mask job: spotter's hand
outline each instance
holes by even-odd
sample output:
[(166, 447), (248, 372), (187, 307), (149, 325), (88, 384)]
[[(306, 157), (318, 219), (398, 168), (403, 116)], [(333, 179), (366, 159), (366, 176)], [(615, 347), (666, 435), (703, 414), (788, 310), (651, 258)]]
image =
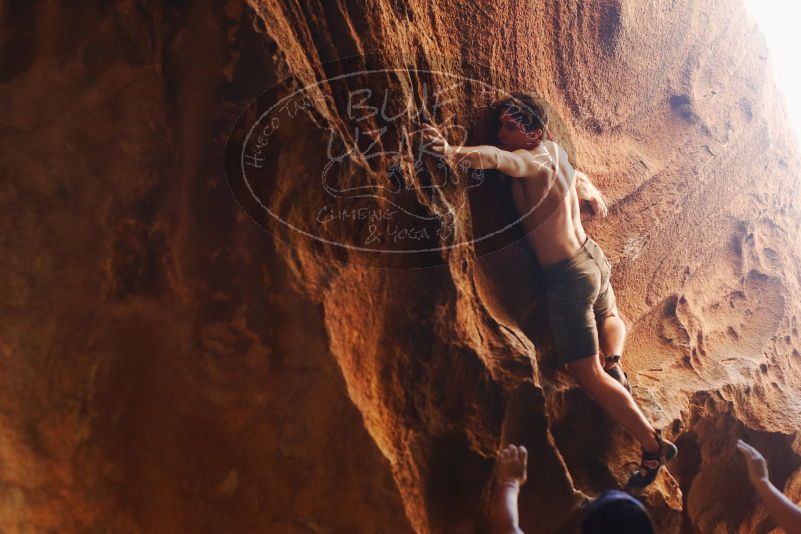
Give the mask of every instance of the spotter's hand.
[(526, 482), (527, 476), (527, 459), (528, 455), (527, 450), (524, 446), (509, 445), (500, 451), (496, 463), (496, 477), (499, 484), (510, 482), (518, 486), (522, 486)]
[(452, 147), (438, 129), (427, 123), (423, 123), (422, 133), (423, 139), (428, 144), (433, 152), (447, 156), (452, 155)]
[(762, 454), (749, 444), (738, 438), (736, 446), (744, 458), (747, 467), (748, 477), (751, 483), (755, 485), (768, 480), (768, 472), (767, 463)]

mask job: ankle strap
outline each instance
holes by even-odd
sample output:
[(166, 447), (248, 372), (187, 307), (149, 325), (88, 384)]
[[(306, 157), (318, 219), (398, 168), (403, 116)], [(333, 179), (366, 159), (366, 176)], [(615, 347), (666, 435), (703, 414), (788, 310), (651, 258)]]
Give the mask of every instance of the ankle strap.
[(657, 442), (659, 447), (658, 451), (654, 452), (650, 452), (643, 449), (643, 458), (648, 459), (660, 459), (665, 447), (664, 442), (661, 435), (661, 429), (655, 429), (655, 438)]
[(659, 454), (660, 452), (660, 455), (664, 448), (664, 443), (661, 432), (662, 433), (661, 429), (657, 428), (656, 430), (655, 428), (655, 438), (658, 444), (659, 448)]
[(605, 356), (605, 362), (608, 363), (616, 363), (620, 361), (621, 357), (620, 355), (612, 355), (608, 356)]

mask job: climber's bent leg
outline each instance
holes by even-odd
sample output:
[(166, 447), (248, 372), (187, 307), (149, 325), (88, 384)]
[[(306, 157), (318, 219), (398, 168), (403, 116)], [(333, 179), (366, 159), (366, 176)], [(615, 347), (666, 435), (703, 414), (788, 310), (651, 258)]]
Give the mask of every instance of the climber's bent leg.
[(610, 282), (611, 270), (607, 259), (604, 254), (599, 263), (601, 278), (601, 283), (597, 297), (593, 304), (593, 308), (599, 334), (599, 342), (601, 351), (607, 356), (617, 355), (622, 356), (626, 334), (625, 324), (620, 317), (618, 312), (616, 296)]
[(621, 363), (621, 358), (626, 335), (626, 328), (624, 323), (620, 317), (614, 312), (602, 318), (598, 326), (599, 336), (599, 342), (603, 355), (599, 352), (599, 357), (601, 364), (609, 375), (619, 382), (631, 393), (632, 389), (628, 379), (627, 373), (625, 372)]
[(625, 324), (619, 316), (615, 307), (608, 315), (601, 317), (597, 323), (599, 338), (600, 349), (605, 356), (618, 355), (622, 356), (627, 332)]
[(625, 324), (620, 317), (617, 308), (615, 294), (610, 282), (611, 272), (608, 261), (604, 255), (600, 263), (601, 269), (601, 286), (598, 296), (593, 305), (599, 336), (599, 343), (603, 356), (599, 352), (599, 358), (602, 366), (613, 378), (619, 382), (630, 392), (632, 391), (629, 383), (627, 374), (623, 369), (621, 361), (626, 335), (626, 329)]
[(655, 438), (655, 430), (645, 417), (628, 391), (617, 381), (606, 373), (601, 366), (596, 353), (585, 358), (567, 363), (567, 367), (581, 388), (592, 397), (616, 420), (621, 424), (639, 440), (645, 450), (652, 451), (658, 450), (658, 445)]

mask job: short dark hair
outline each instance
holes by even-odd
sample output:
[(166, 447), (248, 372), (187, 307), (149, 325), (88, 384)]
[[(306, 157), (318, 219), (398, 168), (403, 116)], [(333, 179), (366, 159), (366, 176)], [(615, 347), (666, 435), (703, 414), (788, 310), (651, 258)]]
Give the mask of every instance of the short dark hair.
[(654, 529), (650, 515), (642, 504), (629, 495), (617, 490), (606, 490), (588, 505), (581, 526), (581, 534), (601, 534), (605, 533), (628, 534), (654, 534)]
[(513, 92), (507, 97), (493, 103), (491, 106), (494, 110), (495, 127), (500, 126), (500, 117), (505, 111), (512, 116), (529, 132), (539, 129), (543, 129), (543, 139), (546, 137), (545, 132), (549, 120), (546, 102), (532, 93), (524, 92)]

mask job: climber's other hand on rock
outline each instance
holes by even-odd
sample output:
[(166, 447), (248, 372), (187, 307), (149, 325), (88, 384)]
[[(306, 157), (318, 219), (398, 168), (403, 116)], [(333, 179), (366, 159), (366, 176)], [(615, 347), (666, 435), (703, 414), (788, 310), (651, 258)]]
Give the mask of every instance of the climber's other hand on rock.
[(586, 200), (589, 204), (594, 214), (604, 217), (608, 215), (608, 208), (601, 192), (592, 183), (587, 175), (582, 172), (577, 170), (575, 174), (576, 191), (580, 200)]
[(497, 459), (496, 468), (496, 473), (498, 484), (510, 483), (515, 484), (519, 487), (523, 485), (527, 478), (527, 449), (523, 446), (509, 445), (500, 451)]
[(433, 152), (446, 156), (450, 156), (452, 152), (452, 147), (438, 129), (427, 123), (423, 123), (422, 133), (423, 139), (428, 144)]
[(608, 213), (608, 209), (606, 204), (599, 190), (595, 189), (597, 195), (591, 197), (588, 201), (592, 209), (594, 214), (599, 215), (602, 217), (606, 217)]
[(602, 217), (606, 217), (608, 213), (608, 209), (602, 194), (588, 179), (582, 184), (584, 188), (584, 195), (590, 206), (594, 214), (599, 215)]

